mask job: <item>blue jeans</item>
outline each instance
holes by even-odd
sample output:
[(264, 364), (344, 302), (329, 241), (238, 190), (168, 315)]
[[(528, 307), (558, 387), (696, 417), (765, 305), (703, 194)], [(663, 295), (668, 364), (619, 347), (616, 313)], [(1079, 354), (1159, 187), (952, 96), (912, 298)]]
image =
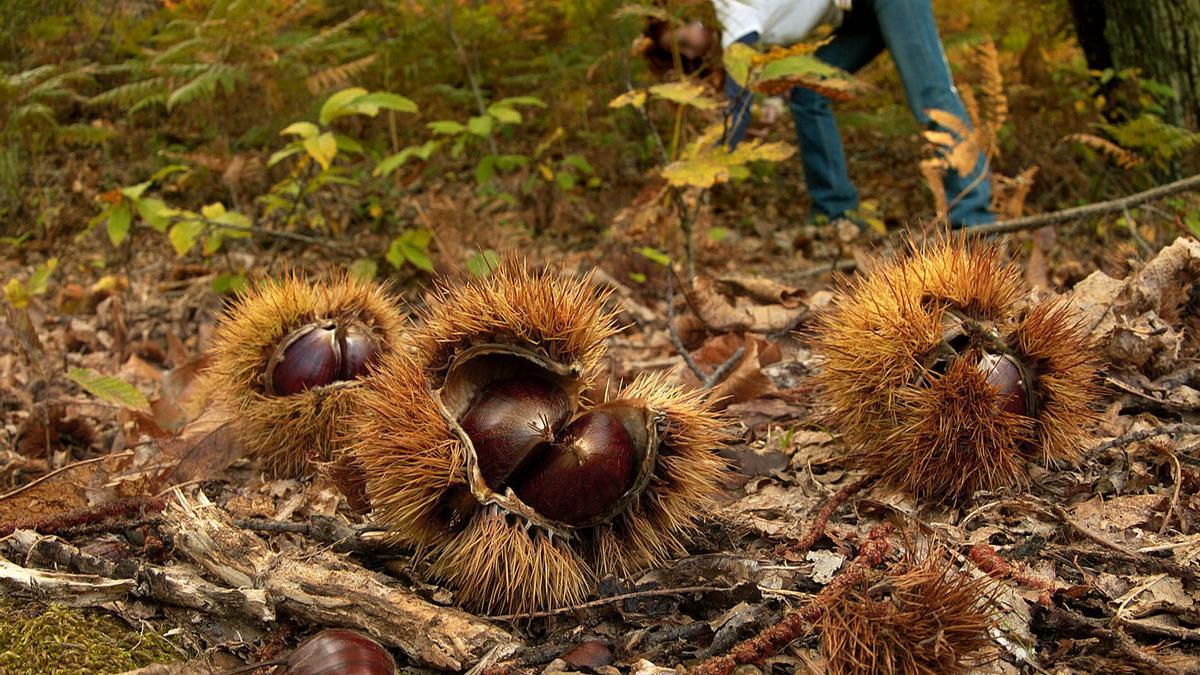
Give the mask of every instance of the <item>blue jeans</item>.
[[(969, 123), (969, 118), (954, 86), (932, 12), (930, 0), (856, 0), (830, 42), (817, 49), (815, 57), (854, 74), (887, 48), (896, 63), (909, 107), (919, 123), (927, 129), (939, 128), (925, 112), (929, 108), (950, 112)], [(842, 141), (827, 97), (799, 87), (791, 89), (788, 103), (794, 119), (806, 181), (815, 213), (835, 219), (858, 207), (858, 193), (849, 179)], [(989, 210), (991, 187), (985, 172), (987, 163), (982, 153), (973, 171), (965, 177), (950, 168), (943, 183), (950, 203), (950, 222), (954, 228), (993, 222), (995, 217)], [(730, 78), (726, 78), (726, 92), (734, 103), (730, 140), (733, 145), (741, 139), (748, 116), (742, 109), (750, 100)], [(757, 33), (738, 40), (757, 42)]]

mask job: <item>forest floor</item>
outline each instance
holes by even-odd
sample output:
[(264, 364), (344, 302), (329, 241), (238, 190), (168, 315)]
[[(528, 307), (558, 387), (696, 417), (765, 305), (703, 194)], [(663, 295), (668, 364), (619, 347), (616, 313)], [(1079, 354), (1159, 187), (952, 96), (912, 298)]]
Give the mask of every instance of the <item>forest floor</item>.
[[(957, 567), (991, 581), (989, 605), (996, 619), (986, 673), (1200, 673), (1200, 246), (1195, 239), (1200, 203), (1194, 192), (994, 238), (1001, 256), (1020, 268), (1028, 300), (1062, 295), (1076, 306), (1098, 349), (1103, 393), (1080, 463), (1051, 466), (1032, 462), (1028, 486), (976, 492), (950, 505), (875, 486), (848, 460), (846, 443), (816, 420), (823, 405), (811, 379), (821, 368), (808, 331), (851, 276), (934, 235), (929, 194), (917, 167), (929, 152), (908, 123), (885, 64), (863, 76), (879, 88), (841, 113), (852, 174), (882, 230), (851, 238), (806, 221), (808, 203), (798, 160), (784, 161), (746, 181), (707, 192), (694, 224), (697, 282), (685, 295), (680, 255), (667, 268), (645, 249), (680, 252), (677, 221), (652, 215), (664, 184), (651, 172), (622, 172), (623, 156), (597, 159), (597, 172), (617, 176), (601, 187), (498, 207), (461, 173), (419, 177), (404, 195), (412, 219), (433, 233), (433, 273), (402, 266), (387, 281), (411, 315), (424, 305), (431, 281), (455, 278), (473, 251), (517, 252), (532, 264), (592, 278), (624, 329), (609, 340), (604, 372), (614, 385), (654, 371), (690, 387), (699, 385), (676, 341), (724, 397), (731, 441), (720, 450), (736, 470), (717, 512), (704, 515), (688, 556), (634, 578), (605, 578), (587, 603), (528, 616), (480, 616), (457, 610), (453, 592), (429, 580), (427, 562), (407, 550), (383, 546), (370, 518), (353, 512), (328, 478), (270, 480), (243, 456), (201, 384), (217, 319), (232, 297), (213, 290), (225, 270), (249, 270), (260, 279), (298, 272), (319, 280), (386, 249), (392, 234), (361, 221), (358, 204), (337, 203), (351, 227), (308, 244), (266, 233), (205, 258), (176, 256), (165, 237), (141, 227), (114, 253), (102, 227), (90, 227), (110, 157), (100, 153), (58, 153), (43, 179), (62, 188), (54, 221), (75, 226), (23, 241), (0, 264), (0, 278), (23, 278), (50, 259), (63, 261), (49, 286), (0, 324), (0, 634), (0, 673), (83, 672), (208, 673), (285, 657), (297, 644), (326, 626), (369, 630), (390, 647), (402, 671), (668, 673), (722, 656), (743, 663), (741, 673), (827, 672), (818, 632), (806, 621), (778, 645), (770, 632), (828, 599), (820, 593), (885, 538), (888, 565), (936, 540)], [(1077, 128), (1052, 116), (1050, 73), (1034, 59), (1005, 102), (1014, 127), (995, 169), (1003, 177), (1038, 165), (1038, 187), (1008, 215), (1036, 213), (1128, 194), (1147, 187), (1145, 176), (1076, 160), (1058, 139)], [(83, 368), (133, 384), (147, 404), (129, 403), (128, 391), (94, 397), (66, 374)], [(783, 123), (762, 133), (786, 141), (792, 129)], [(449, 630), (478, 639), (440, 642)]]

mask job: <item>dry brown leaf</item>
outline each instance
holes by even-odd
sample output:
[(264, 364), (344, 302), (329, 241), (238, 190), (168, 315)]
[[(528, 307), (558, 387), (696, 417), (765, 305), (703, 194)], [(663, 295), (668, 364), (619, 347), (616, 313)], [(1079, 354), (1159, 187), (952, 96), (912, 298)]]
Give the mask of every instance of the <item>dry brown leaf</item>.
[(720, 292), (719, 284), (710, 277), (699, 276), (695, 280), (692, 288), (685, 293), (689, 305), (711, 331), (722, 333), (773, 333), (793, 327), (808, 311), (808, 307), (804, 305), (789, 308), (778, 304), (761, 305), (748, 302), (746, 298), (729, 298)]

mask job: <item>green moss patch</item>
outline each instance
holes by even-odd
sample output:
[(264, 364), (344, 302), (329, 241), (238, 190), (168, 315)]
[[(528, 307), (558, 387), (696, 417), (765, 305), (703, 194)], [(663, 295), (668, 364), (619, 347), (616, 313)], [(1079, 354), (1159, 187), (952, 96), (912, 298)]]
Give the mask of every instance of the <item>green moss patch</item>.
[(0, 600), (0, 672), (7, 675), (60, 673), (85, 674), (117, 673), (154, 664), (178, 661), (183, 657), (168, 639), (157, 633), (138, 631), (100, 612), (79, 610), (63, 606), (34, 603), (19, 605), (7, 600)]

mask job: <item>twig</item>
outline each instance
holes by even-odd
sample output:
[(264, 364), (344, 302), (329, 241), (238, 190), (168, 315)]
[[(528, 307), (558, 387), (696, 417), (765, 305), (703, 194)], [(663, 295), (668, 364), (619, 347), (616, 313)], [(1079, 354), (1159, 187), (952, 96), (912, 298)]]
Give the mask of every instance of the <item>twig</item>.
[(741, 345), (722, 363), (715, 368), (711, 373), (705, 374), (683, 344), (675, 325), (674, 298), (674, 272), (669, 270), (667, 285), (667, 321), (668, 331), (671, 341), (677, 352), (683, 359), (688, 368), (696, 377), (700, 384), (700, 389), (711, 389), (728, 375), (745, 354), (745, 345)]
[(234, 526), (256, 532), (273, 534), (284, 533), (299, 534), (332, 546), (335, 551), (343, 552), (376, 550), (385, 544), (382, 539), (374, 540), (364, 535), (382, 530), (372, 525), (359, 528), (350, 527), (331, 518), (313, 515), (309, 522), (300, 522), (282, 521), (263, 518), (254, 518), (235, 521)]
[(741, 360), (745, 353), (745, 344), (738, 347), (725, 361), (712, 371), (701, 383), (701, 389), (711, 389), (725, 378)]
[(247, 226), (224, 223), (203, 219), (198, 220), (206, 225), (279, 238), (315, 245), (334, 250), (340, 250), (339, 246), (327, 239), (293, 232), (277, 230), (253, 225)]
[[(1154, 200), (1180, 192), (1200, 188), (1200, 174), (1198, 174), (1141, 192), (1115, 199), (1062, 210), (963, 228), (963, 234), (973, 237), (982, 237), (1039, 228), (1043, 226), (1062, 223), (1124, 210)], [(828, 265), (818, 267), (801, 272), (797, 277), (802, 278), (817, 276), (831, 271)], [(848, 272), (857, 269), (858, 263), (852, 260), (838, 261), (836, 267), (838, 271)]]
[(1089, 458), (1112, 448), (1121, 447), (1148, 439), (1164, 435), (1183, 434), (1200, 434), (1200, 424), (1173, 424), (1149, 429), (1145, 429), (1129, 433), (1102, 443), (1091, 449), (1088, 453)]
[(58, 468), (32, 481), (3, 494), (0, 494), (0, 502), (13, 497), (41, 483), (46, 481), (63, 472), (69, 471), (79, 467), (112, 459), (117, 459), (132, 455), (134, 451), (131, 449), (117, 453), (105, 455), (72, 463)]
[[(455, 49), (457, 55), (465, 71), (480, 116), (487, 116), (487, 111), (482, 96), (480, 87), (466, 50), (458, 36), (454, 26), (453, 4), (449, 0), (445, 0), (444, 4), (445, 18), (448, 35)], [(498, 149), (490, 129), (486, 136), (492, 156), (498, 155)]]
[(1179, 671), (1164, 664), (1156, 658), (1142, 650), (1126, 633), (1118, 628), (1111, 629), (1094, 625), (1081, 615), (1069, 609), (1055, 606), (1034, 605), (1034, 612), (1042, 611), (1042, 620), (1046, 628), (1056, 632), (1069, 632), (1099, 639), (1102, 644), (1139, 665), (1147, 672), (1159, 675), (1179, 675)]
[(870, 485), (878, 478), (874, 475), (868, 475), (844, 486), (829, 497), (820, 509), (809, 531), (794, 549), (799, 553), (807, 553), (825, 533), (826, 527), (830, 518), (836, 510), (853, 496)]
[(542, 618), (599, 607), (605, 606), (633, 599), (699, 593), (731, 592), (737, 590), (737, 586), (728, 587), (714, 586), (693, 586), (686, 587), (659, 589), (652, 589), (621, 594), (557, 609), (530, 613), (498, 615), (487, 616), (488, 619), (507, 621)]
[(688, 367), (700, 382), (704, 382), (706, 378), (705, 374), (699, 367), (683, 344), (675, 326), (674, 295), (674, 271), (668, 271), (666, 305), (667, 303), (667, 322), (669, 335), (673, 345)]
[(1200, 174), (1198, 174), (1141, 192), (1115, 199), (1043, 214), (1039, 214), (997, 222), (986, 225), (965, 228), (964, 233), (973, 236), (983, 236), (1008, 233), (1076, 220), (1092, 216), (1125, 210), (1143, 203), (1184, 191), (1200, 188)]
[(1073, 520), (1062, 506), (1052, 503), (1037, 503), (1026, 501), (1025, 503), (1037, 510), (1047, 513), (1088, 539), (1117, 555), (1122, 559), (1141, 569), (1165, 573), (1178, 577), (1191, 585), (1197, 581), (1197, 572), (1170, 560), (1139, 553), (1111, 541), (1099, 534)]
[(76, 509), (44, 518), (0, 524), (0, 537), (7, 536), (19, 529), (27, 529), (43, 534), (51, 534), (67, 528), (89, 523), (95, 523), (111, 518), (135, 514), (141, 515), (147, 512), (158, 512), (164, 508), (164, 501), (157, 498), (141, 496), (121, 498), (95, 506)]
[(741, 664), (758, 662), (772, 655), (802, 635), (813, 622), (820, 618), (829, 603), (836, 600), (843, 590), (863, 579), (867, 570), (880, 564), (891, 548), (888, 538), (892, 528), (888, 523), (872, 529), (859, 551), (859, 555), (813, 599), (798, 609), (790, 611), (778, 622), (753, 637), (735, 645), (727, 655), (709, 658), (687, 671), (687, 675), (727, 675)]

